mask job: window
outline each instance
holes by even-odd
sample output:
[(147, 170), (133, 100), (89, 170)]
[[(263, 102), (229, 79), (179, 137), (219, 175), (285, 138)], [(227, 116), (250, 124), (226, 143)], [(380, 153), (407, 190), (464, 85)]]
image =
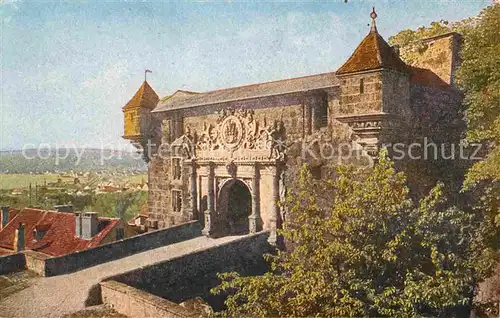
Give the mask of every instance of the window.
[(173, 180), (180, 180), (182, 175), (182, 171), (181, 158), (172, 158), (172, 176)]
[(363, 94), (364, 92), (364, 79), (360, 79), (360, 94)]
[(42, 240), (46, 233), (46, 231), (37, 231), (35, 228), (33, 231), (33, 236), (36, 241), (38, 241)]
[(314, 121), (315, 125), (314, 129), (318, 129), (322, 127), (326, 127), (328, 124), (328, 99), (326, 95), (322, 97), (321, 97), (317, 104), (315, 105), (314, 118), (315, 116)]
[(182, 192), (179, 190), (172, 190), (172, 208), (174, 212), (181, 212), (182, 206)]
[(116, 231), (116, 240), (120, 240), (124, 238), (124, 228), (117, 228)]

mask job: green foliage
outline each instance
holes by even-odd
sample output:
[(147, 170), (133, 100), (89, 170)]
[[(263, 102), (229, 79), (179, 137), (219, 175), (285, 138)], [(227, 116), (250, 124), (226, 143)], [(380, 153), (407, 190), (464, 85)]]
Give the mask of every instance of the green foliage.
[(228, 309), (221, 315), (230, 316), (446, 316), (453, 316), (470, 307), (476, 280), (482, 272), (478, 270), (489, 266), (477, 252), (484, 251), (482, 237), (475, 232), (482, 226), (479, 218), (448, 204), (442, 195), (443, 185), (437, 185), (428, 196), (417, 205), (409, 199), (404, 175), (396, 172), (391, 161), (382, 152), (379, 161), (371, 172), (356, 171), (351, 167), (340, 166), (334, 179), (317, 181), (313, 180), (306, 166), (302, 168), (291, 193), (285, 203), (288, 212), (287, 222), (281, 233), (293, 247), (290, 251), (278, 251), (276, 256), (267, 255), (272, 270), (263, 276), (242, 277), (235, 273), (221, 274), (222, 284), (212, 290), (213, 293), (229, 293), (226, 303)]
[(57, 174), (0, 174), (0, 189), (28, 188), (30, 183), (31, 183), (33, 187), (36, 185), (43, 185), (46, 183), (56, 182), (59, 177)]
[(12, 208), (21, 208), (29, 206), (29, 197), (26, 195), (20, 195), (18, 196), (10, 195), (10, 191), (2, 190), (0, 190), (0, 205), (3, 206), (8, 206)]
[(116, 217), (120, 217), (128, 220), (139, 213), (142, 206), (147, 203), (147, 192), (143, 191), (134, 191), (136, 192), (106, 193), (102, 193), (95, 196), (91, 205), (86, 206), (83, 210), (86, 211), (90, 211), (99, 212), (99, 216)]
[(497, 146), (500, 141), (500, 36), (500, 5), (496, 4), (484, 10), (479, 16), (476, 26), (469, 32), (462, 49), (461, 54), (463, 61), (457, 75), (457, 80), (465, 92), (465, 101), (467, 109), (466, 117), (468, 125), (468, 140), (473, 141), (483, 141), (492, 142), (488, 156), (486, 160), (477, 164), (472, 170), (469, 176), (469, 183), (485, 179), (500, 180), (500, 151)]
[(477, 208), (484, 212), (486, 216), (494, 219), (496, 224), (500, 226), (500, 150), (499, 146), (500, 140), (500, 15), (500, 3), (484, 9), (478, 17), (475, 26), (470, 31), (465, 39), (461, 53), (463, 61), (457, 75), (458, 82), (465, 93), (466, 117), (468, 128), (468, 140), (472, 142), (483, 142), (485, 159), (475, 164), (469, 171), (464, 186), (464, 190), (473, 190), (478, 200)]

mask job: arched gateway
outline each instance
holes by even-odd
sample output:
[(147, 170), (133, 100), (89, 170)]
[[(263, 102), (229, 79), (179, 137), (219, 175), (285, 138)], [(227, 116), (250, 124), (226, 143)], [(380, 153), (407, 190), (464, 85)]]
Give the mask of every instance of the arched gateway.
[(226, 182), (222, 187), (218, 195), (217, 217), (220, 221), (220, 233), (225, 234), (248, 234), (250, 230), (249, 227), (249, 219), (248, 219), (252, 212), (252, 198), (250, 190), (246, 184), (240, 180), (236, 179), (233, 179)]
[[(280, 199), (280, 172), (283, 166), (284, 156), (282, 147), (285, 133), (281, 122), (277, 120), (270, 125), (261, 125), (254, 117), (253, 110), (222, 110), (215, 124), (203, 124), (203, 131), (188, 131), (172, 143), (175, 156), (190, 170), (189, 183), (190, 194), (187, 202), (194, 215), (203, 215), (204, 223), (203, 234), (210, 237), (219, 236), (253, 233), (263, 230), (270, 230), (270, 242), (275, 243), (276, 229), (280, 215), (277, 203)], [(198, 212), (198, 207), (204, 210)]]

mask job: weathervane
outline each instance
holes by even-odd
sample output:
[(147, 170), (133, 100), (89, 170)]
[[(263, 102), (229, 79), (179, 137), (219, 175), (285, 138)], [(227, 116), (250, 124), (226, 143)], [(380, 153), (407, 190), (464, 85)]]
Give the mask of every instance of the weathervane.
[(372, 20), (371, 25), (371, 30), (369, 31), (373, 32), (377, 32), (376, 24), (375, 20), (377, 17), (377, 15), (375, 11), (375, 7), (372, 8), (372, 13), (371, 11), (370, 16)]
[(145, 72), (144, 77), (146, 82), (147, 78), (147, 73), (152, 73), (152, 71), (148, 69), (146, 69)]

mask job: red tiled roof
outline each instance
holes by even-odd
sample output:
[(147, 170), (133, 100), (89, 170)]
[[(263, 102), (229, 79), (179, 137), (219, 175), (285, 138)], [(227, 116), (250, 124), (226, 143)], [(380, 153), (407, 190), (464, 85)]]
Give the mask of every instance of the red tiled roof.
[(132, 98), (122, 109), (129, 109), (133, 108), (144, 107), (150, 109), (154, 109), (159, 101), (159, 97), (156, 93), (145, 80), (136, 93)]
[(362, 41), (348, 60), (340, 67), (336, 73), (338, 75), (363, 71), (385, 68), (401, 71), (407, 71), (407, 66), (383, 38), (375, 31), (371, 31)]
[[(48, 211), (36, 209), (23, 209), (4, 229), (0, 231), (0, 247), (9, 249), (13, 249), (15, 231), (18, 227), (19, 223), (25, 223), (25, 235), (26, 249), (41, 252), (53, 256), (59, 256), (87, 249), (93, 247), (98, 246), (109, 233), (118, 223), (120, 219), (99, 218), (99, 233), (89, 240), (82, 239), (75, 236), (75, 216), (71, 213), (65, 213), (53, 211)], [(36, 228), (42, 229), (42, 227), (47, 230), (41, 241), (36, 241), (33, 236), (33, 230)]]
[(8, 255), (12, 254), (12, 250), (8, 250), (6, 249), (0, 248), (0, 256)]
[(7, 222), (9, 222), (17, 216), (20, 212), (20, 210), (14, 208), (10, 208), (9, 211), (9, 218)]
[(410, 70), (411, 73), (410, 78), (410, 82), (414, 84), (418, 84), (420, 85), (437, 87), (443, 89), (452, 88), (449, 84), (443, 80), (435, 73), (428, 69), (421, 68), (415, 67), (411, 67)]

